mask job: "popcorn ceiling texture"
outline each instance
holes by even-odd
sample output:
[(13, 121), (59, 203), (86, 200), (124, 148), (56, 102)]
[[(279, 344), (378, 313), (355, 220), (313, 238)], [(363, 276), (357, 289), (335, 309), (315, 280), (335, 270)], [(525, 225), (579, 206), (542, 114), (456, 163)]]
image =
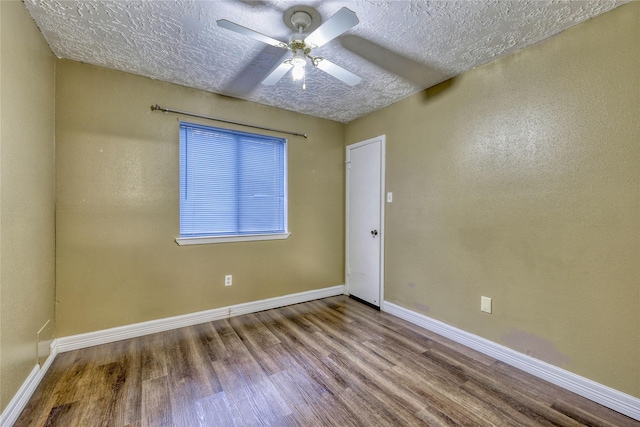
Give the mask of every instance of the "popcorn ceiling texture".
[(322, 71), (308, 67), (306, 92), (287, 75), (274, 86), (264, 86), (259, 83), (289, 53), (219, 27), (215, 20), (226, 19), (280, 40), (287, 41), (291, 32), (283, 19), (284, 12), (298, 3), (287, 1), (127, 1), (99, 0), (93, 1), (25, 0), (26, 6), (56, 56), (88, 63), (212, 92), (224, 94), (310, 115), (346, 123), (466, 71), (550, 36), (629, 1), (581, 0), (521, 1), (347, 1), (315, 2), (315, 7), (325, 21), (343, 6), (355, 11), (361, 23), (340, 37), (313, 51), (313, 56), (322, 56), (362, 77), (363, 81), (355, 87), (350, 87)]

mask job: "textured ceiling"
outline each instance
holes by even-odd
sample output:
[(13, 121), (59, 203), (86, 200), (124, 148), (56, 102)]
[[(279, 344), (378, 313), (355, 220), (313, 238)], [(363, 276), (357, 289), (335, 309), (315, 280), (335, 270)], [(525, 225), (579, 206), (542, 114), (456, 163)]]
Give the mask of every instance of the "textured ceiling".
[[(82, 0), (72, 1), (50, 0), (23, 0), (56, 56), (93, 64), (183, 85), (342, 122), (348, 122), (468, 70), (548, 37), (590, 18), (610, 10), (628, 1), (578, 0), (531, 1), (527, 0), (447, 1), (232, 1)], [(360, 23), (336, 39), (313, 51), (313, 56), (322, 56), (362, 77), (362, 83), (351, 87), (318, 69), (308, 68), (306, 91), (288, 75), (272, 87), (259, 84), (288, 52), (219, 27), (215, 20), (225, 19), (286, 42), (292, 31), (283, 18), (286, 11), (299, 4), (313, 7), (324, 21), (344, 6), (357, 13)]]

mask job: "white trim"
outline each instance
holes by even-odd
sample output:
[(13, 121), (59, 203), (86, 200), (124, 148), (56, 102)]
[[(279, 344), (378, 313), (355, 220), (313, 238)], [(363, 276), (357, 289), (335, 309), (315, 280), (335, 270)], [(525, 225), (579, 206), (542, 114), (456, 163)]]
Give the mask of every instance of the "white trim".
[(5, 409), (0, 415), (0, 426), (4, 426), (9, 427), (13, 425), (23, 411), (34, 392), (51, 365), (58, 352), (57, 346), (52, 341), (50, 353), (42, 366), (36, 364), (18, 391), (14, 396)]
[(288, 239), (291, 233), (285, 233), (270, 234), (254, 235), (242, 235), (218, 237), (207, 236), (203, 237), (179, 237), (174, 240), (181, 246), (187, 245), (211, 244), (236, 242), (253, 241), (282, 240)]
[(630, 417), (640, 421), (640, 399), (624, 393), (563, 369), (508, 348), (494, 342), (397, 305), (385, 300), (381, 309), (388, 313), (485, 354), (577, 394)]
[(88, 347), (151, 334), (227, 318), (314, 300), (344, 294), (344, 285), (336, 286), (250, 302), (198, 312), (123, 326), (92, 332), (59, 338), (54, 341), (57, 346), (58, 352), (62, 353)]
[(380, 189), (380, 238), (380, 248), (379, 287), (380, 285), (379, 294), (380, 308), (384, 302), (385, 272), (385, 229), (386, 193), (386, 135), (381, 135), (376, 138), (380, 138), (381, 142)]

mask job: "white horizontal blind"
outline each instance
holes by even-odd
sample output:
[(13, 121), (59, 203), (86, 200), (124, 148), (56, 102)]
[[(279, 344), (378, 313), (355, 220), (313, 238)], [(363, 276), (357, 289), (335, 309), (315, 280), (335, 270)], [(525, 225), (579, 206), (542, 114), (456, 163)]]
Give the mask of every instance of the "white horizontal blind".
[(221, 236), (238, 236), (283, 233), (287, 233), (286, 214), (287, 205), (286, 190), (286, 139), (277, 138), (186, 123), (180, 123), (180, 237)]

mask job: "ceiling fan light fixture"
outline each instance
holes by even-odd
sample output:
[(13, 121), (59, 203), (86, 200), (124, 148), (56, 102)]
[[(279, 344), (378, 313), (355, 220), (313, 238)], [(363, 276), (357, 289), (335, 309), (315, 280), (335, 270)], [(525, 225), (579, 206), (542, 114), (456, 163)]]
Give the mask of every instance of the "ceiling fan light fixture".
[(305, 65), (307, 64), (295, 64), (292, 70), (292, 73), (293, 81), (296, 81), (304, 79), (305, 75)]
[(293, 67), (292, 72), (293, 81), (303, 80), (305, 76), (305, 68), (307, 64), (307, 61), (305, 53), (303, 49), (293, 49), (293, 57), (290, 62)]

